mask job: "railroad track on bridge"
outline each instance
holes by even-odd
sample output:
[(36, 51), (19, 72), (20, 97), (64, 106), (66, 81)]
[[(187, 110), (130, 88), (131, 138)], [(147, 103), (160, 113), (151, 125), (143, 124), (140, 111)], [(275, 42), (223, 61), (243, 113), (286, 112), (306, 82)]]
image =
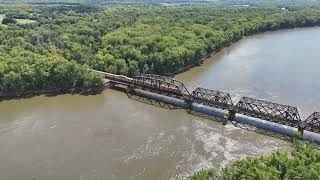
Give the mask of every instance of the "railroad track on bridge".
[(109, 79), (111, 83), (127, 86), (131, 88), (141, 89), (147, 91), (171, 97), (183, 100), (187, 103), (193, 103), (193, 102), (215, 108), (226, 110), (231, 114), (231, 118), (236, 113), (284, 125), (296, 128), (301, 132), (307, 130), (316, 133), (320, 133), (320, 112), (315, 112), (306, 119), (302, 120), (296, 107), (280, 104), (262, 100), (246, 97), (242, 97), (240, 101), (236, 104), (233, 102), (229, 93), (209, 89), (205, 89), (200, 87), (190, 93), (183, 83), (173, 78), (158, 75), (148, 74), (144, 74), (131, 78), (125, 76), (112, 74), (99, 71), (94, 71), (104, 75), (106, 79)]

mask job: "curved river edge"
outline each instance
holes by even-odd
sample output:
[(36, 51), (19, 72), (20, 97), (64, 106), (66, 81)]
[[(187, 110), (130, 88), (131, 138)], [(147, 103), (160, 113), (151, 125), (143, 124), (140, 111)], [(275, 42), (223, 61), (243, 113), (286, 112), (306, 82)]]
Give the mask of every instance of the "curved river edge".
[[(82, 88), (75, 88), (69, 89), (57, 88), (38, 90), (32, 90), (20, 92), (0, 92), (0, 101), (7, 100), (22, 99), (31, 98), (37, 96), (45, 95), (46, 96), (54, 96), (66, 94), (94, 95), (98, 94), (110, 87), (107, 85), (102, 86), (104, 87), (98, 88), (88, 88), (90, 89)], [(270, 32), (300, 28), (307, 28), (316, 27), (320, 26), (320, 25), (315, 24), (315, 25), (310, 24), (302, 27), (284, 28), (280, 27), (276, 29), (263, 31), (254, 33), (249, 35), (250, 36), (243, 36), (237, 40), (229, 42), (227, 42), (225, 46), (221, 48), (220, 48), (213, 52), (205, 55), (202, 62), (200, 63), (196, 63), (188, 65), (170, 73), (164, 74), (167, 76), (173, 77), (178, 74), (185, 72), (197, 66), (201, 66), (202, 63), (221, 51), (227, 48), (243, 39), (243, 38), (252, 36), (265, 33)]]
[(223, 47), (216, 50), (211, 53), (205, 55), (205, 56), (202, 62), (200, 63), (196, 63), (188, 65), (170, 73), (164, 75), (166, 75), (170, 77), (174, 77), (174, 76), (187, 71), (197, 66), (201, 66), (203, 62), (208, 60), (210, 59), (218, 53), (229, 47), (230, 47), (238, 42), (244, 38), (253, 36), (270, 32), (273, 32), (286, 30), (301, 29), (317, 27), (320, 27), (320, 25), (308, 25), (306, 26), (301, 27), (285, 28), (280, 28), (272, 30), (263, 31), (251, 34), (247, 36), (243, 36), (239, 39), (235, 41), (229, 42)]

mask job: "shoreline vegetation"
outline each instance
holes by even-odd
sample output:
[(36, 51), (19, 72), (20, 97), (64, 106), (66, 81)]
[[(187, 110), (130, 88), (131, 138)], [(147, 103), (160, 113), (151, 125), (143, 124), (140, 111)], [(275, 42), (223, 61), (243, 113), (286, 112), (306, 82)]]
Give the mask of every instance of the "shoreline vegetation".
[(6, 93), (0, 92), (0, 102), (6, 100), (22, 99), (29, 98), (37, 96), (54, 96), (66, 94), (72, 94), (89, 95), (93, 95), (101, 93), (101, 92), (107, 88), (109, 87), (107, 86), (102, 86), (104, 87), (94, 88), (81, 88), (65, 89), (61, 88), (57, 89), (58, 88), (53, 89), (33, 90), (21, 92), (8, 92)]
[(217, 180), (224, 179), (228, 180), (233, 179), (320, 179), (320, 152), (317, 150), (315, 145), (297, 140), (294, 140), (292, 150), (288, 151), (282, 150), (274, 150), (271, 155), (258, 156), (252, 157), (248, 157), (242, 160), (239, 160), (228, 166), (224, 168), (220, 169), (214, 169), (202, 170), (198, 172), (195, 172), (192, 176), (188, 177), (188, 180)]
[(289, 8), (285, 10), (270, 6), (242, 7), (203, 5), (196, 5), (181, 7), (173, 7), (165, 8), (157, 6), (108, 6), (99, 8), (85, 5), (61, 7), (33, 6), (28, 5), (20, 7), (0, 5), (0, 12), (3, 18), (22, 19), (30, 19), (32, 23), (0, 25), (0, 99), (6, 99), (24, 97), (30, 97), (41, 94), (80, 93), (101, 90), (105, 85), (101, 76), (88, 70), (90, 68), (111, 73), (126, 75), (131, 77), (144, 73), (151, 73), (171, 76), (188, 70), (193, 67), (201, 64), (205, 59), (245, 37), (270, 31), (303, 27), (320, 26), (320, 6), (300, 7)]

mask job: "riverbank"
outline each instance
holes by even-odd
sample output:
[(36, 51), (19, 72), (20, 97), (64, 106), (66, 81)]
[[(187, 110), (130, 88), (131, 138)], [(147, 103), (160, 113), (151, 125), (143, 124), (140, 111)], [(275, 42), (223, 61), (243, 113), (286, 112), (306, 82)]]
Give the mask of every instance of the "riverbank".
[(49, 89), (34, 91), (16, 92), (12, 92), (6, 93), (0, 92), (0, 102), (5, 100), (22, 99), (31, 98), (37, 96), (47, 96), (51, 97), (52, 96), (56, 96), (66, 94), (72, 94), (89, 95), (93, 95), (101, 93), (103, 91), (108, 88), (108, 85), (103, 86), (105, 87), (99, 88), (93, 88), (87, 89), (83, 88), (63, 89)]

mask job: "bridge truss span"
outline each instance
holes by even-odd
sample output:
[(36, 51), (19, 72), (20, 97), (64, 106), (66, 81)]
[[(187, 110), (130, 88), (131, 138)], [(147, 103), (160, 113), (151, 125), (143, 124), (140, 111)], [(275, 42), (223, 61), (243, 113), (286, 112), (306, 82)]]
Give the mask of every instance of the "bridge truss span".
[(316, 133), (320, 133), (320, 112), (315, 112), (307, 118), (303, 123), (304, 123), (304, 125), (303, 129), (306, 130), (311, 131)]
[(194, 102), (195, 102), (216, 108), (220, 108), (225, 110), (229, 110), (233, 109), (233, 102), (232, 102), (230, 94), (228, 93), (223, 92), (214, 90), (207, 89), (198, 87), (197, 89), (192, 92), (192, 97)]
[(301, 132), (305, 130), (320, 134), (320, 112), (315, 112), (303, 122), (301, 119), (297, 108), (292, 106), (284, 105), (247, 97), (243, 97), (235, 106), (229, 93), (213, 90), (202, 88), (199, 87), (190, 94), (188, 90), (183, 83), (173, 78), (169, 77), (151, 74), (144, 74), (131, 78), (126, 76), (113, 74), (94, 70), (93, 71), (102, 75), (109, 81), (105, 81), (114, 85), (121, 85), (118, 87), (126, 88), (127, 92), (131, 92), (135, 88), (179, 99), (184, 101), (183, 109), (192, 110), (193, 106), (193, 102), (220, 109), (229, 111), (228, 120), (232, 120), (236, 117), (236, 113), (245, 115), (288, 126), (296, 128)]
[(148, 74), (144, 74), (139, 76), (134, 77), (131, 84), (134, 88), (138, 88), (149, 91), (154, 92), (155, 92), (169, 96), (175, 97), (181, 99), (190, 99), (190, 96), (191, 97), (189, 92), (183, 83), (179, 81), (172, 78), (158, 75)]
[(293, 127), (297, 127), (298, 129), (300, 122), (301, 124), (301, 119), (297, 108), (291, 106), (274, 103), (266, 101), (260, 100), (255, 99), (247, 97), (243, 97), (236, 106), (236, 109), (238, 113), (253, 117), (254, 117), (281, 124), (286, 125)]

